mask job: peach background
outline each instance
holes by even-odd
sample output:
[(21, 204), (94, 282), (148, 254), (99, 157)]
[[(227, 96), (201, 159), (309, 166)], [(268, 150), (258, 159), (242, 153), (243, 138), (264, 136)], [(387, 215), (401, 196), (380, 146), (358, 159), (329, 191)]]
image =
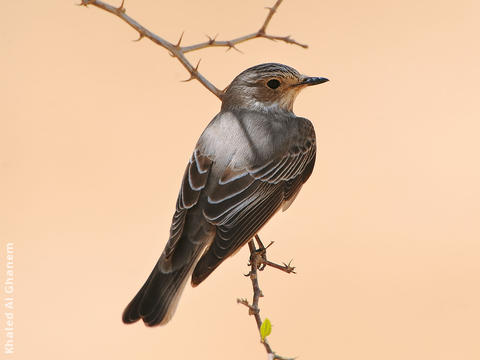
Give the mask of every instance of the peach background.
[[(268, 269), (260, 277), (266, 297), (260, 305), (274, 325), (270, 341), (276, 352), (305, 359), (471, 360), (480, 358), (480, 168), (479, 163), (480, 3), (476, 1), (285, 1), (271, 23), (271, 33), (291, 36), (310, 45), (308, 50), (260, 39), (239, 46), (245, 54), (213, 48), (189, 55), (193, 62), (202, 57), (201, 72), (222, 88), (240, 71), (259, 62), (275, 61), (288, 64), (307, 74), (330, 77), (330, 83), (306, 90), (297, 100), (295, 112), (314, 121), (318, 136), (319, 150), (315, 172), (292, 208), (272, 221), (262, 233), (263, 239), (276, 241), (269, 258), (280, 261), (293, 258), (299, 274), (291, 277)], [(252, 320), (235, 298), (251, 296), (250, 282), (241, 275), (246, 271), (247, 249), (243, 249), (196, 289), (187, 288), (173, 321), (166, 327), (125, 326), (120, 320), (122, 310), (146, 278), (164, 246), (184, 166), (202, 129), (219, 110), (219, 101), (196, 82), (180, 83), (187, 75), (183, 68), (162, 49), (146, 40), (135, 44), (136, 33), (114, 16), (92, 7), (85, 9), (65, 0), (37, 1), (16, 0), (2, 3), (0, 74), (0, 154), (2, 262), (6, 241), (15, 242), (15, 355), (10, 359), (266, 359)], [(229, 39), (257, 29), (273, 1), (175, 1), (128, 0), (127, 12), (153, 31), (174, 42), (185, 29), (185, 44), (204, 40), (204, 33)], [(2, 264), (0, 280), (6, 275)]]

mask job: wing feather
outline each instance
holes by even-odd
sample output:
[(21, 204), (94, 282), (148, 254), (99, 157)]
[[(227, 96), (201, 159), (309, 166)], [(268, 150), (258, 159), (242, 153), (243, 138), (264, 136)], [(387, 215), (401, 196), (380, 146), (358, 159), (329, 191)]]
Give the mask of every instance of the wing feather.
[(292, 144), (286, 153), (266, 163), (244, 169), (232, 169), (227, 167), (218, 184), (208, 188), (208, 203), (203, 212), (207, 220), (216, 226), (216, 234), (215, 238), (198, 262), (192, 276), (192, 284), (197, 285), (202, 281), (222, 262), (252, 238), (259, 230), (283, 205), (288, 207), (295, 198), (303, 184), (309, 177), (313, 169), (316, 151), (315, 136), (312, 125), (308, 125), (308, 134), (302, 138), (300, 143)]
[(189, 162), (185, 171), (177, 201), (175, 213), (174, 213), (170, 230), (170, 236), (165, 248), (164, 253), (167, 260), (171, 257), (182, 234), (188, 209), (197, 204), (202, 190), (204, 189), (207, 183), (210, 167), (211, 169), (212, 161), (206, 156), (200, 154), (198, 150), (195, 150)]

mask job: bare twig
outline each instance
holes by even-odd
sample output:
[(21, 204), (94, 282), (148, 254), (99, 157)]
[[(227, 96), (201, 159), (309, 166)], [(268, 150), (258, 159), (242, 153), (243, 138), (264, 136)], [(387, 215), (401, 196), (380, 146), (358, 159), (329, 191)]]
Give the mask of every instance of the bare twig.
[(275, 4), (271, 8), (267, 8), (269, 11), (267, 16), (264, 22), (259, 30), (253, 33), (243, 36), (237, 38), (232, 40), (226, 41), (217, 41), (216, 36), (213, 38), (207, 37), (210, 39), (205, 42), (189, 46), (183, 47), (182, 50), (185, 53), (191, 51), (202, 49), (208, 47), (226, 47), (229, 49), (233, 48), (236, 49), (235, 45), (239, 44), (246, 41), (257, 38), (264, 38), (272, 40), (277, 40), (285, 42), (289, 44), (293, 44), (304, 48), (308, 48), (308, 45), (300, 43), (296, 41), (289, 36), (276, 36), (267, 34), (266, 30), (273, 16), (282, 2), (284, 0), (277, 0)]
[[(264, 261), (266, 250), (272, 243), (271, 243), (265, 248), (256, 234), (255, 237), (259, 246), (259, 249), (256, 248), (253, 239), (248, 242), (250, 253), (250, 271), (247, 275), (251, 279), (253, 290), (253, 297), (252, 302), (250, 305), (247, 299), (237, 299), (237, 302), (245, 306), (249, 309), (249, 314), (254, 316), (259, 332), (262, 324), (262, 320), (260, 315), (259, 298), (264, 296), (259, 286), (258, 277), (258, 270), (261, 270), (261, 267)], [(286, 358), (279, 355), (274, 352), (269, 344), (266, 338), (261, 341), (265, 348), (268, 355), (268, 360), (294, 360), (291, 358)]]
[(176, 44), (170, 42), (155, 34), (140, 24), (135, 20), (126, 14), (126, 10), (124, 6), (124, 0), (119, 7), (115, 7), (105, 2), (98, 0), (81, 0), (80, 5), (85, 6), (92, 5), (104, 10), (119, 17), (138, 32), (139, 37), (136, 41), (147, 38), (165, 49), (183, 65), (190, 75), (187, 81), (196, 79), (211, 92), (220, 99), (222, 99), (223, 91), (218, 88), (203, 76), (198, 70), (198, 66), (193, 66), (191, 62), (185, 57), (185, 53), (210, 47), (226, 47), (228, 50), (233, 49), (238, 50), (235, 45), (257, 38), (263, 38), (282, 41), (289, 44), (293, 44), (305, 48), (309, 46), (293, 40), (290, 36), (280, 36), (270, 35), (266, 33), (266, 29), (270, 22), (274, 14), (283, 0), (278, 0), (269, 10), (267, 17), (259, 30), (251, 34), (239, 37), (232, 40), (222, 41), (216, 40), (216, 36), (212, 38), (208, 37), (208, 41), (190, 46), (181, 46), (181, 41), (183, 37), (183, 32)]
[(138, 32), (139, 36), (138, 41), (145, 37), (169, 51), (172, 56), (176, 57), (179, 61), (187, 70), (190, 74), (190, 77), (196, 79), (210, 91), (218, 97), (221, 98), (223, 92), (216, 87), (202, 75), (198, 71), (198, 69), (191, 64), (186, 58), (180, 47), (171, 43), (150, 31), (126, 14), (123, 1), (119, 8), (118, 8), (99, 0), (81, 0), (80, 5), (86, 6), (91, 5), (98, 7), (117, 16), (123, 20)]

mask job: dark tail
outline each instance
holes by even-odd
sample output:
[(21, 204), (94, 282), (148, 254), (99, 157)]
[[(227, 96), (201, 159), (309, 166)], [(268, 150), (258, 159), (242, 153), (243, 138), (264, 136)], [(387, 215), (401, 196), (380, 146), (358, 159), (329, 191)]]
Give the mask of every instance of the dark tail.
[(191, 273), (196, 257), (193, 257), (191, 261), (178, 269), (167, 273), (161, 272), (159, 263), (162, 259), (156, 264), (148, 279), (124, 311), (122, 318), (123, 322), (127, 324), (135, 322), (142, 319), (147, 326), (153, 326), (166, 324), (170, 320), (174, 313), (181, 294)]

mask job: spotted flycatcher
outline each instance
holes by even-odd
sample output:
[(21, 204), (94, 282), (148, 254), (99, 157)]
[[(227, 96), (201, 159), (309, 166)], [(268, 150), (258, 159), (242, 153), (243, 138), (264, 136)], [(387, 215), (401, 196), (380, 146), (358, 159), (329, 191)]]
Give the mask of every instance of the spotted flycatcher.
[(165, 248), (153, 270), (143, 286), (124, 311), (123, 321), (130, 324), (142, 318), (146, 325), (153, 326), (166, 323), (172, 318), (182, 291), (190, 277), (192, 286), (197, 286), (226, 259), (248, 242), (279, 209), (287, 210), (313, 171), (316, 153), (316, 142), (314, 129), (311, 121), (293, 114), (293, 103), (299, 92), (306, 87), (327, 82), (326, 78), (305, 76), (289, 66), (275, 63), (268, 63), (252, 67), (239, 74), (226, 89), (222, 97), (221, 110), (202, 133), (188, 164), (183, 178), (170, 230), (170, 236)]

